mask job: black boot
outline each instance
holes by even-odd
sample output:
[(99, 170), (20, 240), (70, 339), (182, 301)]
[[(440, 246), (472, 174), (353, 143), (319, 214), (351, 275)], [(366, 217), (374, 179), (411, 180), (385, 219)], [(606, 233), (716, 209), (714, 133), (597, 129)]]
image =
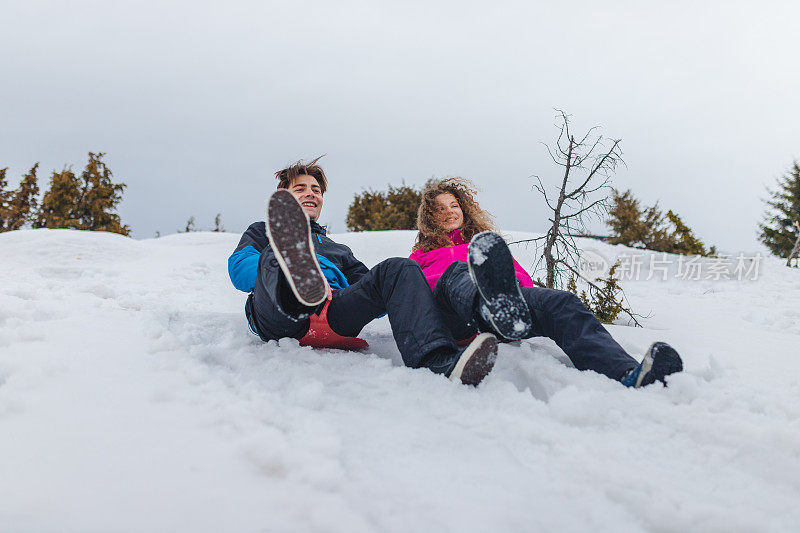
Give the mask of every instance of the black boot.
[(479, 299), (477, 306), (478, 318), (504, 339), (516, 340), (531, 337), (532, 319), (530, 310), (522, 295), (515, 273), (512, 255), (502, 237), (496, 233), (488, 231), (474, 235), (469, 245), (468, 264), (470, 276), (478, 291)]
[(635, 368), (626, 373), (619, 381), (627, 387), (639, 388), (653, 383), (659, 381), (666, 385), (665, 377), (669, 375), (683, 370), (682, 360), (676, 350), (668, 344), (664, 342), (655, 342), (651, 346), (641, 363)]

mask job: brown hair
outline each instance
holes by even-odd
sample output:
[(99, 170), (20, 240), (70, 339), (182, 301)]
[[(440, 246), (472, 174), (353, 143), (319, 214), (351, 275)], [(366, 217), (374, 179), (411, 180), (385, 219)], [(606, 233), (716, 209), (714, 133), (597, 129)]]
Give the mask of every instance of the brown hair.
[(301, 160), (283, 169), (278, 171), (275, 175), (279, 182), (277, 188), (288, 189), (292, 181), (299, 176), (304, 175), (309, 175), (315, 178), (320, 187), (322, 194), (326, 193), (327, 185), (327, 180), (324, 171), (317, 163), (324, 155), (316, 158), (309, 163), (305, 163)]
[(450, 177), (441, 179), (429, 181), (422, 192), (422, 200), (418, 210), (417, 220), (418, 236), (412, 250), (422, 249), (425, 253), (437, 248), (450, 246), (454, 244), (440, 222), (440, 207), (436, 202), (436, 197), (444, 193), (451, 193), (458, 202), (463, 214), (463, 223), (461, 229), (461, 235), (465, 242), (469, 242), (474, 235), (481, 232), (494, 229), (492, 217), (489, 213), (481, 209), (475, 198), (477, 192), (473, 183), (463, 177)]

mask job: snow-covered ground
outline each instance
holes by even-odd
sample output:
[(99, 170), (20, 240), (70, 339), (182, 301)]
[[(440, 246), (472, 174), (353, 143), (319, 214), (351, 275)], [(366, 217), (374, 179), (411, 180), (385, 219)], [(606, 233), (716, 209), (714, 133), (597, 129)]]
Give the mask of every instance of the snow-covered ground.
[[(427, 371), (403, 368), (385, 317), (368, 326), (362, 334), (373, 346), (367, 354), (301, 349), (293, 339), (263, 344), (247, 333), (242, 307), (245, 298), (227, 279), (226, 260), (238, 241), (238, 234), (195, 233), (138, 241), (116, 235), (59, 230), (0, 233), (0, 532), (224, 531), (800, 531), (800, 272), (766, 259), (757, 281), (634, 281), (624, 284), (634, 310), (651, 315), (641, 328), (609, 326), (614, 337), (638, 359), (653, 340), (667, 340), (682, 353), (687, 371), (670, 379), (670, 386), (631, 390), (594, 373), (576, 371), (548, 338), (501, 346), (496, 368), (478, 389), (457, 385)], [(370, 266), (387, 256), (407, 256), (413, 237), (411, 231), (336, 235)], [(526, 268), (534, 262), (533, 250), (515, 246), (515, 255)], [(625, 251), (590, 241), (583, 243), (611, 256)]]

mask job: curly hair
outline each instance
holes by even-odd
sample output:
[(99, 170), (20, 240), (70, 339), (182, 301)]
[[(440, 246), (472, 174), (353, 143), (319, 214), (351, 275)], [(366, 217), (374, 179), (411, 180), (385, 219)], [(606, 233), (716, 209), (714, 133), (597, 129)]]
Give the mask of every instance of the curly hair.
[(424, 253), (434, 249), (454, 245), (447, 232), (441, 225), (441, 209), (436, 201), (436, 197), (444, 193), (451, 193), (458, 202), (463, 214), (463, 224), (461, 228), (461, 233), (464, 241), (469, 242), (474, 235), (481, 232), (495, 229), (492, 217), (489, 213), (481, 209), (475, 198), (477, 192), (473, 183), (463, 177), (450, 177), (441, 179), (429, 181), (422, 192), (422, 199), (418, 210), (417, 219), (418, 236), (412, 250), (422, 249)]

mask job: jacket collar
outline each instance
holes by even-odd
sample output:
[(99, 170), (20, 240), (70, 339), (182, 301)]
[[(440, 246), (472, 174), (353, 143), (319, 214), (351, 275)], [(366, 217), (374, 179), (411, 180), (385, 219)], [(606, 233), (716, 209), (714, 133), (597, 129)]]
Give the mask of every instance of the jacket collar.
[(449, 233), (448, 236), (452, 242), (456, 245), (462, 244), (466, 244), (462, 236), (461, 230), (462, 229), (458, 228)]
[(323, 235), (326, 235), (326, 230), (327, 228), (320, 225), (314, 220), (310, 221), (311, 232)]

